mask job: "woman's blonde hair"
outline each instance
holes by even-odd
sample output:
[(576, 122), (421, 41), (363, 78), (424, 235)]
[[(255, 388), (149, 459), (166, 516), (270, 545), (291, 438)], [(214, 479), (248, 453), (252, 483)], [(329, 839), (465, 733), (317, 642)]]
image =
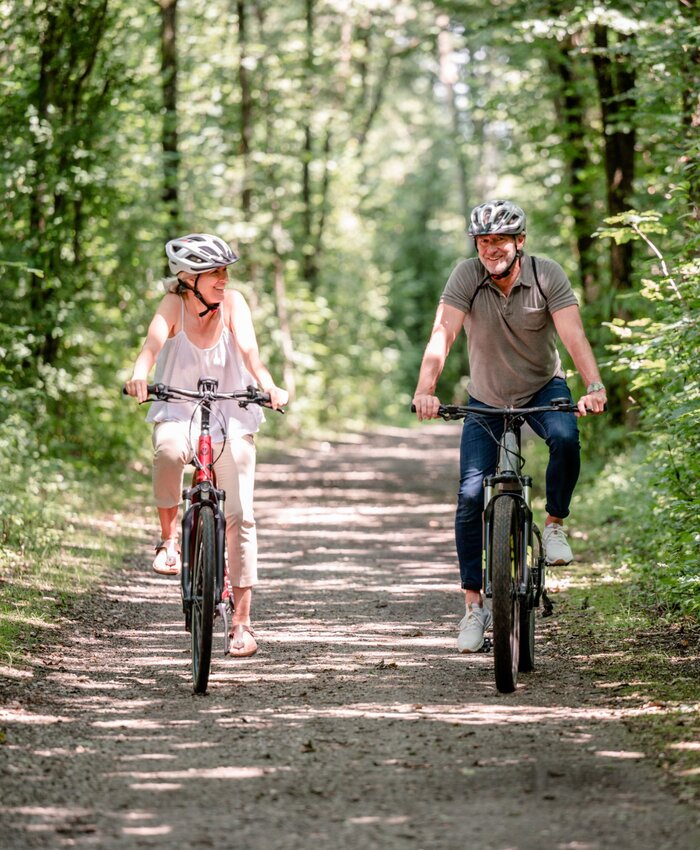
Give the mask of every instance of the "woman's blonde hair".
[(175, 294), (184, 297), (186, 290), (184, 283), (177, 277), (169, 277), (162, 280), (162, 286), (166, 293)]

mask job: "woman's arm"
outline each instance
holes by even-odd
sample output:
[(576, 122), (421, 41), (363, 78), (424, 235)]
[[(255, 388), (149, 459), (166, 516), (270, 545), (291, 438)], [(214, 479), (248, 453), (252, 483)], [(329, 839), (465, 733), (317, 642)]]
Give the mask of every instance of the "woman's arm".
[(234, 335), (237, 344), (241, 352), (244, 363), (262, 391), (270, 394), (272, 406), (276, 408), (282, 407), (288, 400), (288, 392), (276, 386), (268, 370), (261, 360), (251, 312), (246, 300), (240, 292), (233, 290), (230, 294), (230, 310), (229, 315), (230, 329)]
[(167, 294), (161, 302), (149, 326), (146, 338), (134, 365), (132, 377), (125, 385), (127, 393), (142, 403), (147, 397), (147, 378), (156, 361), (158, 356), (170, 334), (178, 314), (179, 296), (172, 294)]

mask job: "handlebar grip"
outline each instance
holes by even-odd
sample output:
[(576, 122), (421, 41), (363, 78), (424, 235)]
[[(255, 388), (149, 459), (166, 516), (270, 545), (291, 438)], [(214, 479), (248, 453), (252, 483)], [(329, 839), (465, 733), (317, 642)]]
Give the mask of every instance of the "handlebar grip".
[(410, 408), (410, 412), (415, 413), (417, 412), (415, 404), (411, 404)]
[[(156, 394), (160, 387), (162, 387), (162, 384), (147, 384), (147, 392), (149, 395)], [(122, 388), (122, 395), (128, 395), (128, 393), (125, 384)]]

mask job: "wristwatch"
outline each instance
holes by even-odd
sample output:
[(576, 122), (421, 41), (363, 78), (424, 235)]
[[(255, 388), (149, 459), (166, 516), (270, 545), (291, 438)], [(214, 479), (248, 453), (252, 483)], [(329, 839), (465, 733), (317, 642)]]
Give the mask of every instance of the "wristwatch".
[(587, 394), (600, 391), (605, 391), (605, 387), (603, 383), (599, 382), (593, 382), (588, 385), (587, 390), (586, 389)]

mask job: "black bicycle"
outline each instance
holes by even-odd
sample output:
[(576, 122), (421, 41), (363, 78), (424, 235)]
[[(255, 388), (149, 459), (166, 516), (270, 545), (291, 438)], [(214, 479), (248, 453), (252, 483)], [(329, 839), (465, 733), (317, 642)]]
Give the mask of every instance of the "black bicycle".
[(220, 616), (224, 627), (224, 654), (228, 654), (228, 615), (233, 613), (233, 596), (228, 583), (225, 550), (226, 545), (225, 534), (226, 522), (224, 512), (225, 491), (217, 487), (210, 431), (212, 403), (222, 400), (235, 400), (243, 408), (253, 403), (270, 408), (270, 396), (254, 387), (232, 392), (217, 392), (218, 382), (212, 378), (202, 377), (196, 391), (159, 384), (148, 385), (149, 396), (144, 403), (156, 401), (195, 401), (201, 412), (200, 434), (196, 451), (191, 461), (194, 471), (191, 487), (182, 490), (183, 505), (181, 551), (181, 591), (186, 630), (191, 634), (191, 666), (194, 693), (206, 693), (210, 671), (215, 619)]
[(496, 687), (502, 694), (515, 691), (519, 672), (530, 672), (535, 666), (535, 611), (542, 604), (544, 617), (552, 614), (552, 605), (546, 593), (545, 578), (545, 563), (540, 530), (534, 522), (531, 507), (532, 477), (522, 474), (524, 460), (521, 450), (521, 427), (528, 415), (555, 410), (564, 413), (575, 413), (579, 409), (567, 398), (557, 398), (546, 406), (515, 408), (485, 408), (473, 406), (444, 405), (439, 408), (439, 415), (446, 420), (459, 420), (471, 415), (482, 417), (501, 417), (505, 425), (500, 440), (493, 436), (499, 445), (496, 473), (484, 478), (484, 595), (491, 600), (494, 665)]

